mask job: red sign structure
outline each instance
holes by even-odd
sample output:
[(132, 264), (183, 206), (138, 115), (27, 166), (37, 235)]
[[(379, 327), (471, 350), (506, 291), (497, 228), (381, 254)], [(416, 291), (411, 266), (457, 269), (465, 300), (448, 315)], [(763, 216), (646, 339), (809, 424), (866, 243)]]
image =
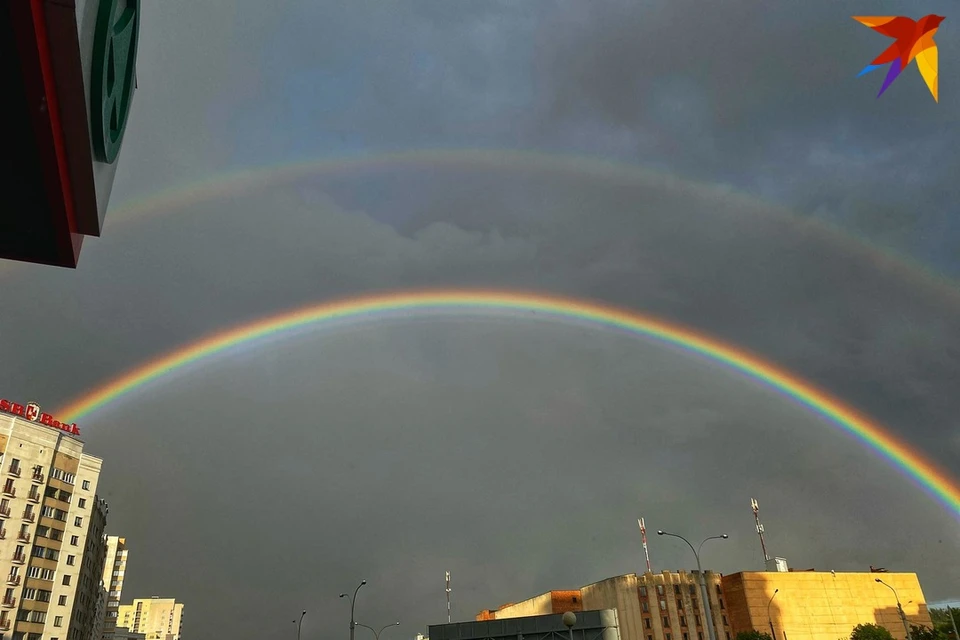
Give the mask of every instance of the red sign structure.
[(34, 402), (23, 405), (0, 398), (0, 412), (18, 416), (33, 422), (38, 422), (48, 427), (55, 428), (74, 435), (79, 435), (80, 431), (75, 423), (70, 424), (61, 422), (55, 419), (49, 414), (41, 412), (39, 405)]

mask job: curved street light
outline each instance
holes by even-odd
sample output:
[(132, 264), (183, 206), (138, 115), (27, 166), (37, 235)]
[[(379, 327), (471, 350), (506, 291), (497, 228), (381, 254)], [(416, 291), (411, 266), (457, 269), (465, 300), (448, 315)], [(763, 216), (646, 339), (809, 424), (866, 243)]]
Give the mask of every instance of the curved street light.
[(350, 640), (354, 640), (356, 623), (355, 620), (355, 607), (356, 597), (361, 587), (368, 583), (364, 579), (357, 587), (352, 597), (347, 593), (341, 593), (339, 597), (341, 598), (346, 597), (350, 598), (351, 606), (351, 614), (349, 630), (350, 630)]
[(358, 626), (363, 627), (370, 630), (374, 633), (376, 640), (379, 640), (380, 634), (385, 630), (392, 627), (401, 625), (399, 621), (396, 622), (383, 627), (378, 631), (367, 625), (359, 623), (354, 623)]
[(774, 592), (769, 601), (767, 608), (768, 620), (771, 632), (771, 637), (775, 640), (777, 638), (772, 620), (771, 612), (770, 611), (772, 603), (779, 591), (778, 587)]
[(897, 608), (906, 633), (906, 640), (911, 640), (911, 636), (906, 617), (900, 602), (898, 594), (895, 588), (881, 580), (880, 578), (876, 578), (875, 582), (879, 583), (887, 587), (893, 591), (897, 602)]
[(306, 615), (307, 611), (303, 610), (301, 615), (299, 621), (295, 620), (293, 620), (293, 622), (298, 624), (298, 632), (297, 636), (298, 640), (300, 640), (301, 634), (301, 628), (303, 617)]
[[(658, 530), (658, 535), (675, 537), (681, 539), (688, 545), (695, 556), (697, 563), (699, 580), (701, 581), (701, 587), (704, 607), (707, 619), (708, 632), (710, 640), (717, 640), (712, 615), (710, 602), (705, 577), (702, 570), (699, 550), (694, 548), (692, 544), (685, 538), (678, 534)], [(716, 539), (729, 539), (727, 533), (722, 535), (712, 536), (706, 538), (700, 543), (699, 548), (700, 550), (706, 541)]]

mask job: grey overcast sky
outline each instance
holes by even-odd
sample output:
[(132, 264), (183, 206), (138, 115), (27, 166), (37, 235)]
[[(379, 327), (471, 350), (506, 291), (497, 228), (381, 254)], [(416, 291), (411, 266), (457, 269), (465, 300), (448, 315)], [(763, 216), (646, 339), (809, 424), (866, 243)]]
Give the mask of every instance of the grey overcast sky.
[[(2, 395), (55, 407), (160, 354), (223, 328), (292, 308), (366, 292), (431, 286), (519, 288), (593, 299), (678, 321), (757, 353), (828, 390), (908, 440), (949, 473), (960, 476), (960, 221), (958, 103), (960, 16), (951, 2), (806, 2), (566, 0), (190, 2), (144, 2), (137, 93), (104, 236), (86, 243), (78, 270), (1, 264)], [(573, 588), (644, 566), (635, 519), (696, 538), (727, 531), (730, 541), (705, 549), (705, 565), (726, 573), (763, 567), (748, 500), (760, 500), (771, 551), (801, 569), (917, 571), (929, 600), (960, 600), (958, 519), (888, 463), (805, 409), (721, 367), (635, 337), (535, 318), (462, 315), (336, 326), (243, 349), (159, 381), (82, 420), (88, 451), (105, 459), (100, 492), (110, 502), (109, 532), (126, 536), (132, 552), (123, 597), (173, 596), (186, 603), (185, 637), (288, 639), (303, 608), (305, 640), (344, 638), (350, 607), (336, 596), (368, 579), (357, 605), (358, 621), (377, 627), (401, 620), (389, 639), (404, 640), (445, 619), (444, 570), (452, 571), (455, 618), (555, 588)], [(633, 179), (509, 159), (383, 163), (167, 205), (135, 218), (124, 203), (235, 171), (311, 160), (434, 148), (512, 150), (604, 158), (648, 169)], [(877, 100), (885, 71), (855, 75), (890, 43), (850, 16), (940, 13), (941, 103), (935, 103), (912, 66)], [(656, 569), (690, 568), (694, 560), (676, 543), (654, 538), (650, 552)]]

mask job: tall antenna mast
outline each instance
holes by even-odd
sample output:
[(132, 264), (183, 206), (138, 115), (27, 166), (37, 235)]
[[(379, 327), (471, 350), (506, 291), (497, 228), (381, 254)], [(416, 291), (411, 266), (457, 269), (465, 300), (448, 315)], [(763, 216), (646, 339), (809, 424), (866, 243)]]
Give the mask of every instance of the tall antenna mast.
[(448, 570), (446, 573), (446, 588), (447, 610), (447, 615), (448, 625), (451, 621), (451, 604), (450, 599), (451, 595), (451, 585), (450, 573)]
[(759, 507), (756, 499), (751, 498), (751, 505), (755, 517), (756, 527), (760, 540), (765, 563), (770, 560), (766, 550), (764, 538), (764, 528), (759, 519)]
[(647, 542), (646, 533), (645, 523), (643, 518), (639, 518), (638, 523), (640, 528), (642, 539), (642, 543), (645, 556), (647, 572), (652, 572)]

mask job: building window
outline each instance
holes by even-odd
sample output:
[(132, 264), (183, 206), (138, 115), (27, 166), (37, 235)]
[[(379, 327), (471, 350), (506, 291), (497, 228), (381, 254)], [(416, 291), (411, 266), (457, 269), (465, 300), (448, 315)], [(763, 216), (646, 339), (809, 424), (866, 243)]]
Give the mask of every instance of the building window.
[(67, 596), (65, 595), (60, 595), (58, 599), (58, 605), (61, 606), (65, 606), (67, 601)]
[(721, 587), (720, 584), (716, 584), (715, 587), (716, 587), (716, 591), (718, 596), (722, 595)]
[[(75, 546), (79, 543), (78, 542), (79, 539), (77, 535), (72, 535), (70, 540), (70, 544)], [(722, 604), (721, 607), (722, 609)]]
[(696, 594), (696, 585), (690, 583), (689, 588), (689, 592), (692, 597)]
[(675, 584), (674, 587), (674, 591), (676, 595), (679, 595), (680, 593), (680, 586), (679, 584)]
[(677, 609), (680, 611), (684, 610), (683, 609), (683, 604), (681, 599), (677, 599)]
[(651, 627), (651, 619), (649, 618), (645, 618), (645, 627), (648, 629), (652, 628)]
[(668, 631), (665, 635), (665, 640), (671, 640), (671, 635)]
[(696, 613), (695, 618), (696, 626), (700, 627), (701, 625), (701, 620), (699, 615), (697, 614)]
[(699, 631), (698, 632), (698, 640), (704, 640), (703, 633)]
[(641, 603), (642, 611), (645, 613), (649, 613), (649, 606), (647, 601), (642, 601)]
[(722, 599), (723, 598), (718, 599), (720, 608), (721, 609), (725, 609), (724, 603)]
[(645, 586), (641, 586), (640, 589), (640, 596), (643, 597), (647, 597), (647, 587)]
[(663, 620), (664, 628), (670, 628), (670, 624), (669, 617), (665, 616), (664, 615)]
[(82, 486), (83, 490), (89, 490), (90, 486), (90, 481), (88, 480), (83, 480), (82, 482)]
[(663, 598), (659, 600), (660, 609), (661, 611), (665, 611), (667, 609), (666, 602)]
[(72, 583), (70, 582), (71, 576), (69, 575), (64, 575), (62, 584), (65, 586), (68, 586)]
[(657, 591), (658, 595), (663, 595), (664, 593), (664, 589), (663, 585), (657, 585)]
[(726, 615), (722, 616), (722, 621), (724, 626), (727, 626), (728, 624), (727, 620), (725, 616)]
[(54, 627), (61, 627), (62, 625), (62, 616), (56, 616), (54, 619)]
[(85, 508), (86, 500), (87, 499), (82, 498), (80, 499), (79, 500), (79, 508)]
[(82, 518), (78, 516), (78, 517), (75, 518), (75, 526), (80, 527), (82, 526)]
[(689, 638), (688, 633), (685, 632), (682, 634), (683, 640), (689, 640)]
[[(687, 625), (686, 619), (685, 616), (681, 615), (680, 618), (680, 623), (681, 627), (686, 627)], [(689, 640), (686, 638), (684, 638), (684, 640)]]

